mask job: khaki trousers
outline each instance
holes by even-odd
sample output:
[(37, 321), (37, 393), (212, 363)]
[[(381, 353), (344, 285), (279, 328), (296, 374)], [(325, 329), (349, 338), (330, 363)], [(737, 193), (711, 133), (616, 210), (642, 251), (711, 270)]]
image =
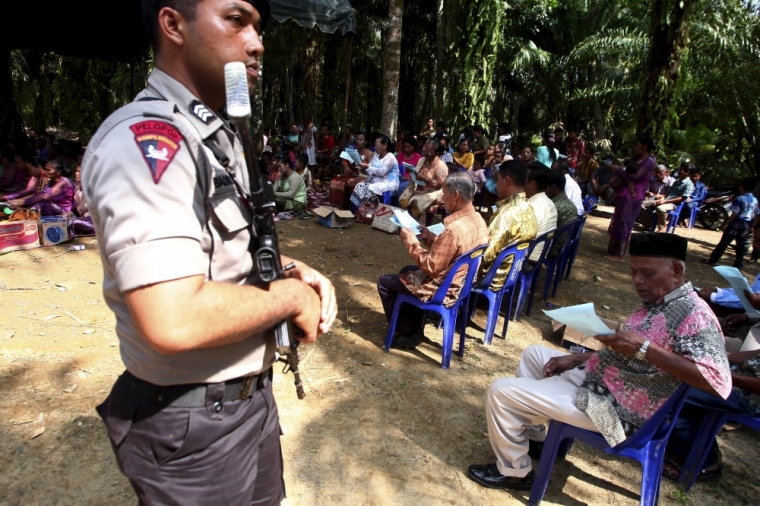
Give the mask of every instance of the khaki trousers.
[(504, 378), (494, 381), (487, 392), (486, 403), (486, 415), (489, 431), (489, 439), (497, 458), (497, 466), (501, 474), (506, 476), (525, 477), (533, 468), (528, 454), (529, 440), (544, 441), (546, 434), (546, 425), (551, 420), (556, 420), (589, 430), (598, 431), (587, 414), (575, 406), (576, 391), (585, 378), (585, 370), (574, 369), (550, 378), (543, 378), (543, 367), (550, 358), (567, 354), (542, 346), (531, 346), (524, 350), (514, 378)]

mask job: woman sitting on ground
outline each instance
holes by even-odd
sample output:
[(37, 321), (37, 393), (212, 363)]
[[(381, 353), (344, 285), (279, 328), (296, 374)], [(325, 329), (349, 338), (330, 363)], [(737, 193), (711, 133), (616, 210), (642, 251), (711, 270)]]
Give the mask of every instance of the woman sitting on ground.
[(399, 172), (398, 163), (390, 148), (392, 147), (388, 137), (382, 134), (377, 137), (375, 144), (375, 154), (365, 172), (370, 176), (368, 180), (358, 183), (355, 187), (351, 199), (354, 204), (359, 205), (366, 199), (374, 195), (382, 196), (384, 192), (390, 191), (394, 192), (398, 190), (399, 184)]
[[(395, 156), (400, 170), (403, 163), (416, 167), (418, 161), (422, 158), (421, 154), (415, 151), (417, 143), (415, 137), (407, 136), (402, 140), (399, 153)], [(403, 178), (400, 182), (399, 191), (401, 194), (405, 190), (409, 183), (410, 177), (409, 172), (407, 169), (404, 174)]]
[(95, 231), (89, 211), (88, 206), (85, 200), (81, 180), (81, 163), (76, 166), (74, 173), (74, 182), (75, 188), (73, 197), (75, 205), (74, 210), (76, 216), (72, 217), (68, 220), (69, 237), (84, 236), (91, 236), (95, 235)]
[(352, 159), (344, 150), (339, 157), (341, 165), (342, 174), (332, 179), (330, 183), (330, 205), (344, 210), (349, 208), (350, 198), (356, 184), (366, 179), (359, 175), (359, 171), (354, 164)]
[(418, 163), (416, 169), (416, 179), (425, 184), (424, 186), (417, 186), (412, 180), (400, 199), (401, 207), (407, 207), (412, 215), (420, 224), (425, 225), (426, 219), (426, 212), (430, 206), (434, 205), (441, 192), (443, 185), (448, 174), (448, 167), (442, 160), (440, 156), (443, 152), (443, 145), (434, 140), (429, 140), (423, 151), (424, 157)]
[(26, 163), (27, 170), (29, 178), (24, 189), (14, 193), (0, 194), (0, 201), (9, 201), (31, 196), (39, 195), (48, 183), (50, 179), (46, 177), (44, 168), (47, 161), (43, 158), (35, 156), (29, 159)]
[(274, 160), (277, 165), (280, 173), (280, 177), (275, 184), (275, 202), (276, 206), (279, 211), (292, 211), (305, 209), (307, 201), (307, 195), (306, 186), (301, 176), (294, 171), (294, 165), (286, 154), (278, 154)]
[(27, 208), (31, 207), (39, 211), (42, 216), (56, 216), (71, 212), (74, 207), (74, 185), (68, 178), (62, 177), (63, 167), (62, 161), (57, 160), (52, 161), (48, 161), (45, 167), (45, 173), (49, 180), (49, 184), (40, 194), (23, 199), (17, 199), (10, 202), (15, 206)]
[(453, 156), (453, 165), (460, 170), (467, 171), (471, 170), (474, 160), (474, 155), (470, 151), (469, 141), (466, 139), (461, 139), (458, 145), (458, 149)]

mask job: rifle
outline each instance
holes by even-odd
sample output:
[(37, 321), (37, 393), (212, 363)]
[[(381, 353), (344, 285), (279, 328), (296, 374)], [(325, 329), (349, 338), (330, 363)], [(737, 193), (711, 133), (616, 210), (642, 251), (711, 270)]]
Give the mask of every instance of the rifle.
[[(259, 169), (259, 160), (247, 122), (251, 115), (250, 98), (247, 77), (247, 69), (242, 62), (225, 63), (225, 75), (227, 114), (230, 120), (235, 126), (242, 145), (249, 177), (250, 191), (246, 197), (251, 209), (256, 238), (251, 241), (251, 254), (258, 273), (259, 282), (265, 286), (274, 281), (283, 278), (285, 271), (295, 268), (294, 262), (282, 267), (274, 219), (276, 208), (271, 191), (271, 184), (265, 181)], [(294, 375), (294, 380), (298, 398), (302, 400), (305, 396), (298, 369), (299, 361), (297, 348), (300, 342), (290, 338), (291, 325), (286, 319), (275, 326), (276, 345), (282, 361), (286, 363), (283, 372), (291, 371)]]

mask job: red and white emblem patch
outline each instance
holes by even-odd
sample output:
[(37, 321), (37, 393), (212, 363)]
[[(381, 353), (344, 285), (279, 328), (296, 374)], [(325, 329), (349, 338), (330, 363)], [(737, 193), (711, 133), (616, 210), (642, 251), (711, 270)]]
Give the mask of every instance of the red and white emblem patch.
[(151, 120), (138, 123), (129, 127), (135, 135), (135, 140), (151, 172), (155, 185), (158, 183), (181, 146), (182, 135), (172, 126), (164, 122)]

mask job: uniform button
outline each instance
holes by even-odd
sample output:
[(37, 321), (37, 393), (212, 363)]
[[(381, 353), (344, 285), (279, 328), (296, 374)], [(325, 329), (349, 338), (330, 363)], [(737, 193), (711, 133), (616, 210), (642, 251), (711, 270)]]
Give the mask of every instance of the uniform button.
[(221, 412), (223, 408), (223, 406), (222, 402), (216, 402), (214, 405), (214, 411), (217, 413)]

